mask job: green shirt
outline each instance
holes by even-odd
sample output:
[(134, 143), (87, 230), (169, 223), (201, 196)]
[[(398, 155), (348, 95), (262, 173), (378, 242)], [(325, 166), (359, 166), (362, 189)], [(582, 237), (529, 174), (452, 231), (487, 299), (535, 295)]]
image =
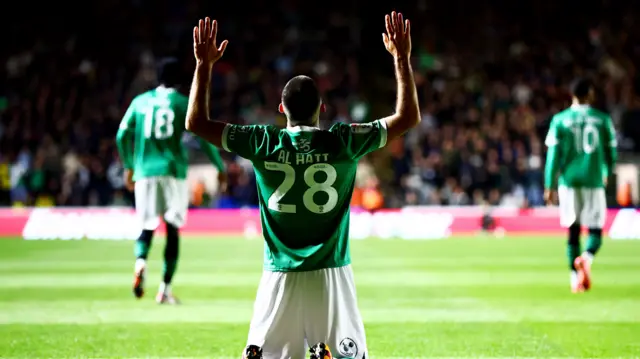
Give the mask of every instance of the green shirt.
[(265, 247), (264, 254), (264, 269), (271, 271), (306, 271), (350, 265), (349, 240), (350, 203), (355, 181), (357, 162), (363, 155), (385, 146), (387, 137), (386, 123), (380, 120), (371, 123), (361, 124), (336, 124), (329, 131), (301, 126), (285, 129), (279, 129), (273, 126), (253, 126), (227, 125), (223, 133), (222, 144), (225, 149), (252, 161), (255, 170)]
[(558, 178), (558, 185), (574, 188), (599, 188), (604, 187), (604, 181), (613, 171), (617, 157), (616, 149), (617, 143), (611, 117), (587, 105), (574, 105), (553, 117), (545, 143), (548, 147), (547, 158), (545, 169), (545, 188), (552, 188), (556, 186), (556, 178)]
[[(182, 141), (185, 131), (185, 118), (189, 99), (174, 89), (161, 86), (138, 96), (132, 101), (121, 122), (116, 140), (121, 159), (125, 169), (133, 169), (134, 175), (134, 180), (151, 177), (162, 176), (169, 176), (181, 179), (187, 178), (188, 160), (187, 149), (183, 146)], [(201, 148), (220, 172), (225, 170), (217, 148), (197, 137)]]

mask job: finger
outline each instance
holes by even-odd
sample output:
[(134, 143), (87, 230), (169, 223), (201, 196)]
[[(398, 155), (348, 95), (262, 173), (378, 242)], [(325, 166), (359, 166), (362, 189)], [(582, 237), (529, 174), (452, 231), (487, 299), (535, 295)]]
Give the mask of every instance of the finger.
[(193, 29), (193, 37), (194, 45), (199, 43), (199, 33), (198, 26), (195, 26)]
[(407, 20), (405, 20), (405, 30), (404, 34), (406, 35), (410, 35), (410, 22), (407, 18)]
[(217, 43), (216, 42), (217, 32), (218, 28), (218, 24), (216, 20), (214, 20), (212, 24), (212, 27), (210, 36), (213, 44)]
[(397, 32), (397, 13), (394, 11), (392, 11), (391, 18), (391, 22), (392, 28), (394, 32)]
[(227, 41), (229, 40), (223, 40), (218, 50), (221, 56), (223, 55), (229, 42)]
[(387, 33), (389, 36), (393, 33), (392, 30), (391, 20), (389, 15), (386, 15), (385, 18), (385, 24)]
[(204, 25), (204, 20), (200, 19), (199, 22), (198, 28), (199, 34), (198, 33), (199, 39), (199, 43), (203, 43), (204, 39), (204, 29), (205, 23)]
[(382, 37), (384, 45), (387, 46), (388, 42), (388, 39), (387, 34), (383, 33), (382, 32)]
[(404, 24), (403, 15), (400, 13), (398, 13), (397, 17), (398, 17), (397, 21), (398, 31), (402, 34), (404, 34)]
[(209, 41), (211, 29), (211, 19), (208, 17), (206, 17), (205, 20), (205, 27), (203, 41), (207, 42), (208, 41)]

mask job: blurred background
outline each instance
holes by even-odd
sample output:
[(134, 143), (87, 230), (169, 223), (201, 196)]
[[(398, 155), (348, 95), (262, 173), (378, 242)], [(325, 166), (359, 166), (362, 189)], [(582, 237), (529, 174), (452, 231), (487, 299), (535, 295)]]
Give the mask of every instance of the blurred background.
[[(392, 59), (383, 47), (384, 15), (396, 8), (412, 20), (413, 61), (422, 115), (420, 127), (360, 161), (350, 220), (350, 240), (361, 313), (366, 324), (368, 349), (377, 359), (480, 358), (637, 358), (640, 351), (640, 213), (637, 209), (640, 148), (640, 16), (638, 0), (412, 0), (381, 3), (358, 0), (297, 1), (112, 0), (37, 2), (7, 1), (0, 12), (0, 337), (0, 358), (237, 358), (244, 344), (262, 268), (263, 245), (252, 164), (220, 149), (229, 173), (229, 189), (219, 193), (216, 171), (194, 143), (189, 142), (191, 165), (188, 176), (192, 196), (174, 289), (185, 305), (171, 308), (156, 305), (152, 295), (136, 301), (130, 293), (134, 261), (132, 240), (140, 235), (139, 221), (131, 209), (131, 194), (123, 189), (122, 166), (114, 145), (120, 119), (135, 96), (156, 86), (155, 64), (167, 55), (179, 58), (184, 68), (182, 92), (187, 93), (194, 69), (191, 30), (199, 18), (210, 16), (220, 21), (219, 37), (231, 40), (223, 59), (214, 68), (212, 117), (232, 123), (285, 125), (285, 120), (277, 111), (281, 89), (291, 76), (304, 73), (316, 78), (329, 111), (320, 118), (323, 129), (335, 122), (367, 122), (393, 113), (396, 89)], [(583, 295), (571, 295), (566, 253), (566, 230), (560, 227), (557, 207), (542, 207), (542, 181), (546, 151), (543, 143), (552, 116), (569, 105), (568, 83), (577, 75), (590, 76), (597, 81), (598, 107), (613, 117), (619, 144), (619, 162), (609, 186), (605, 244), (594, 265), (594, 290)], [(158, 228), (149, 260), (148, 286), (155, 287), (162, 277), (164, 228)]]
[[(134, 96), (155, 86), (155, 63), (164, 56), (178, 56), (184, 65), (184, 93), (188, 91), (193, 65), (190, 30), (200, 16), (210, 15), (220, 21), (220, 35), (231, 42), (223, 60), (216, 66), (213, 82), (213, 116), (232, 123), (285, 125), (285, 118), (277, 112), (281, 88), (294, 74), (308, 74), (316, 78), (329, 109), (321, 121), (326, 129), (334, 122), (366, 122), (389, 114), (394, 110), (395, 90), (392, 61), (381, 43), (384, 13), (397, 8), (412, 20), (414, 68), (422, 112), (422, 124), (404, 137), (361, 161), (353, 204), (368, 209), (395, 208), (407, 205), (500, 205), (521, 207), (542, 206), (542, 177), (546, 149), (543, 143), (551, 116), (571, 103), (566, 86), (577, 75), (590, 75), (598, 81), (599, 107), (611, 115), (617, 128), (621, 155), (617, 179), (609, 189), (611, 206), (637, 203), (637, 166), (640, 147), (640, 87), (636, 67), (640, 54), (640, 33), (633, 1), (590, 0), (581, 2), (523, 1), (400, 1), (390, 4), (330, 0), (319, 3), (290, 0), (219, 3), (195, 0), (104, 0), (79, 4), (45, 3), (35, 7), (29, 1), (12, 4), (13, 9), (0, 15), (3, 39), (0, 56), (0, 204), (4, 206), (95, 206), (130, 205), (131, 196), (123, 188), (121, 164), (113, 140), (121, 117)], [(231, 184), (225, 193), (217, 193), (214, 170), (194, 147), (190, 177), (193, 207), (218, 208), (254, 207), (258, 204), (251, 164), (225, 152)]]

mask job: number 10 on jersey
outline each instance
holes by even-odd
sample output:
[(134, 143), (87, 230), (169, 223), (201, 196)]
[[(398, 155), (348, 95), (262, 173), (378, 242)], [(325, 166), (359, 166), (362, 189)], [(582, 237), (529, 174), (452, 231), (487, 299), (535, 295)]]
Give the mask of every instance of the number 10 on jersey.
[[(302, 196), (302, 203), (306, 209), (313, 213), (320, 214), (329, 212), (334, 209), (338, 201), (338, 192), (333, 186), (337, 178), (337, 173), (334, 167), (325, 163), (320, 163), (309, 166), (305, 171), (303, 177), (307, 187)], [(280, 202), (285, 196), (294, 186), (296, 179), (296, 172), (292, 165), (276, 162), (264, 162), (265, 170), (280, 172), (284, 173), (284, 179), (274, 192), (268, 199), (268, 209), (283, 213), (297, 213), (297, 208), (296, 204), (287, 204)], [(315, 202), (314, 195), (319, 192), (323, 192), (327, 194), (328, 199), (325, 204), (318, 204)], [(327, 178), (321, 182), (316, 181), (315, 176), (319, 172), (324, 172)]]

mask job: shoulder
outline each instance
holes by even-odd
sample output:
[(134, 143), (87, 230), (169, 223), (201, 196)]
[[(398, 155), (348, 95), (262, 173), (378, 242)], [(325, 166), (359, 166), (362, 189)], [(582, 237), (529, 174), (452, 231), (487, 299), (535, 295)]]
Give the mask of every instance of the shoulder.
[(590, 109), (590, 114), (595, 117), (605, 120), (609, 120), (610, 119), (610, 115), (600, 110), (593, 108)]
[(570, 117), (573, 112), (573, 111), (570, 107), (559, 112), (552, 117), (552, 123), (562, 121), (562, 120)]
[(134, 97), (131, 102), (131, 105), (138, 105), (142, 104), (150, 99), (154, 95), (154, 91), (150, 90), (139, 94)]
[(178, 103), (185, 105), (189, 104), (188, 103), (188, 96), (185, 95), (177, 91), (173, 94), (172, 99)]

